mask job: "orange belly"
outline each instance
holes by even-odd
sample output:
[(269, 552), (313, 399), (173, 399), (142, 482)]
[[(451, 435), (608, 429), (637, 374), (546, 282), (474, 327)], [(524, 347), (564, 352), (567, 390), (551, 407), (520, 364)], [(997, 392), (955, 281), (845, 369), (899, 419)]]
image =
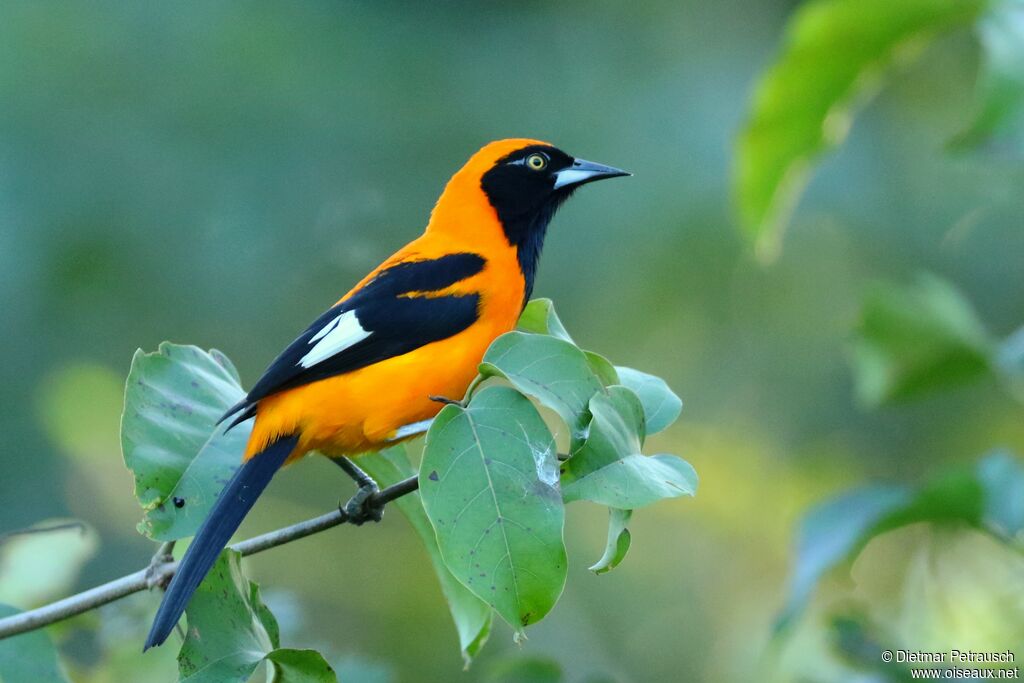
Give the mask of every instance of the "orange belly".
[(494, 339), (514, 327), (518, 316), (484, 316), (477, 323), (453, 337), (421, 347), (409, 353), (384, 360), (364, 368), (275, 394), (259, 402), (255, 424), (245, 455), (246, 460), (258, 453), (271, 441), (282, 435), (299, 433), (300, 439), (289, 463), (313, 449), (331, 456), (353, 455), (381, 448), (393, 440), (398, 429), (434, 417), (444, 405), (429, 398), (435, 396), (460, 400), (477, 373), (477, 368), (487, 348)]

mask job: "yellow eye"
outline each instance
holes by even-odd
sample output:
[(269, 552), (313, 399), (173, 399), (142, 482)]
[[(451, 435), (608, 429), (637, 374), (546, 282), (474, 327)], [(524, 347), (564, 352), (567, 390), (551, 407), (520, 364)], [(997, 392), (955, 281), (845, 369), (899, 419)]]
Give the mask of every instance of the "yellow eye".
[(535, 153), (527, 157), (525, 161), (527, 166), (532, 170), (537, 171), (543, 170), (547, 164), (547, 159), (543, 154)]

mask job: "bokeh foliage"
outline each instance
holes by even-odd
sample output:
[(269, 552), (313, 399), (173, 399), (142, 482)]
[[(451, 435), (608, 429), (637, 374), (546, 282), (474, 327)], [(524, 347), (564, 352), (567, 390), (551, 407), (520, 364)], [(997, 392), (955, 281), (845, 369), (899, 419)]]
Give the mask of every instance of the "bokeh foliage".
[[(783, 52), (756, 87), (750, 118), (738, 141), (736, 179), (737, 204), (744, 229), (763, 257), (774, 257), (783, 233), (818, 156), (842, 143), (850, 130), (855, 112), (884, 82), (887, 72), (919, 56), (930, 41), (948, 31), (977, 23), (985, 55), (980, 111), (976, 122), (956, 140), (961, 149), (997, 143), (1019, 158), (1024, 149), (1019, 133), (1024, 111), (1020, 106), (1024, 93), (1024, 9), (1018, 0), (811, 0), (803, 4), (788, 25)], [(814, 87), (805, 87), (813, 79)]]
[[(881, 281), (904, 287), (925, 270), (955, 285), (999, 342), (1024, 321), (1021, 261), (1024, 174), (1009, 144), (982, 145), (997, 158), (945, 151), (980, 111), (978, 68), (991, 59), (966, 25), (936, 36), (916, 59), (888, 72), (884, 87), (859, 112), (842, 147), (819, 160), (771, 269), (754, 264), (737, 235), (731, 206), (734, 135), (747, 116), (750, 90), (783, 50), (792, 1), (649, 2), (641, 8), (600, 1), (585, 4), (313, 3), (302, 5), (8, 3), (0, 11), (0, 283), (5, 296), (0, 393), (2, 530), (65, 516), (87, 518), (99, 532), (101, 547), (77, 581), (84, 588), (146, 564), (152, 547), (134, 531), (133, 481), (116, 455), (121, 386), (132, 351), (169, 339), (225, 349), (247, 385), (294, 333), (421, 226), (444, 180), (473, 149), (494, 136), (529, 134), (636, 173), (628, 182), (581, 192), (557, 217), (546, 247), (536, 292), (554, 298), (578, 340), (634, 367), (658, 368), (689, 400), (684, 421), (651, 439), (652, 451), (680, 451), (702, 472), (702, 495), (685, 505), (658, 506), (629, 524), (636, 546), (622, 567), (601, 578), (570, 561), (566, 594), (519, 653), (501, 624), (473, 670), (480, 679), (508, 680), (505, 655), (556, 659), (531, 670), (563, 672), (567, 679), (743, 681), (766, 677), (765, 638), (783, 602), (792, 529), (808, 505), (867, 480), (916, 486), (949, 464), (971, 465), (996, 444), (1024, 453), (1020, 406), (980, 380), (869, 412), (857, 404), (848, 362), (865, 292)], [(421, 563), (375, 562), (381, 547), (412, 557), (423, 552), (419, 537), (392, 514), (371, 534), (340, 530), (323, 544), (297, 544), (301, 559), (269, 553), (249, 562), (254, 578), (286, 588), (263, 597), (278, 616), (286, 642), (318, 642), (343, 680), (453, 679), (462, 673), (441, 591), (426, 586)], [(175, 662), (159, 650), (142, 657), (127, 643), (146, 627), (155, 600), (141, 597), (52, 631), (75, 681), (172, 680)], [(242, 532), (249, 534), (318, 513), (347, 496), (328, 467), (282, 474)], [(829, 630), (809, 618), (782, 663), (819, 680), (845, 680), (824, 653)], [(594, 506), (569, 506), (569, 556), (589, 560), (606, 544), (609, 514)], [(390, 591), (326, 591), (342, 572), (357, 587), (386, 582)], [(842, 594), (842, 570), (819, 585), (817, 601)], [(997, 355), (1020, 368), (1020, 334)], [(812, 91), (820, 81), (812, 71), (802, 85)]]

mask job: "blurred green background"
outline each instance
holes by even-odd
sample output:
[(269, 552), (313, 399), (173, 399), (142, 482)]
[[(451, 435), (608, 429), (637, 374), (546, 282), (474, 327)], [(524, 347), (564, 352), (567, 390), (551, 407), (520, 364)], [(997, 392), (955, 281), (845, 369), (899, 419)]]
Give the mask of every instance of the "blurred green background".
[[(732, 145), (756, 77), (776, 53), (782, 27), (795, 2), (416, 3), (5, 3), (0, 9), (0, 290), (3, 294), (0, 378), (0, 532), (54, 517), (81, 517), (97, 529), (99, 549), (74, 586), (85, 587), (143, 567), (154, 550), (133, 528), (140, 515), (119, 452), (117, 431), (123, 381), (132, 353), (166, 339), (222, 349), (251, 384), (280, 348), (369, 269), (420, 231), (445, 181), (473, 151), (493, 138), (527, 136), (549, 140), (575, 155), (630, 169), (636, 177), (583, 190), (560, 212), (549, 235), (535, 294), (552, 298), (576, 340), (614, 360), (664, 376), (685, 401), (683, 419), (648, 448), (681, 453), (702, 475), (698, 496), (636, 513), (633, 550), (621, 568), (598, 578), (586, 570), (603, 549), (606, 519), (600, 508), (570, 507), (567, 534), (571, 564), (565, 598), (519, 649), (501, 626), (470, 673), (464, 675), (454, 631), (425, 553), (401, 516), (393, 511), (378, 528), (339, 529), (254, 558), (247, 564), (282, 623), (284, 645), (317, 648), (369, 680), (473, 681), (507, 655), (553, 657), (574, 681), (602, 675), (618, 681), (747, 681), (769, 676), (771, 623), (784, 601), (794, 523), (809, 504), (863, 480), (910, 481), (1000, 445), (1024, 452), (1021, 409), (986, 382), (879, 412), (857, 407), (847, 360), (861, 297), (875, 279), (906, 280), (926, 269), (957, 283), (1000, 337), (1024, 322), (1024, 171), (1019, 164), (946, 154), (943, 145), (971, 118), (978, 52), (967, 30), (943, 37), (915, 67), (902, 70), (857, 121), (846, 146), (822, 165), (797, 211), (782, 256), (769, 267), (756, 262), (739, 236), (729, 199)], [(99, 613), (100, 632), (72, 629), (61, 647), (81, 681), (173, 680), (173, 651), (140, 658), (141, 625), (158, 600), (152, 594)], [(242, 529), (245, 536), (328, 510), (351, 491), (332, 465), (311, 459), (282, 473)], [(99, 643), (133, 609), (141, 615), (118, 635), (125, 647), (116, 662), (97, 667)], [(816, 656), (808, 645), (795, 668), (813, 672)]]

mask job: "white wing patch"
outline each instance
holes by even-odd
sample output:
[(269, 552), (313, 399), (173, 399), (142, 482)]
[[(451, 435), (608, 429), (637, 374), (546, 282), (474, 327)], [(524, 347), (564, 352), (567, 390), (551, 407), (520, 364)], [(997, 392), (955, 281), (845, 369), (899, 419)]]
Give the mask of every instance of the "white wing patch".
[(367, 338), (371, 333), (362, 328), (357, 318), (354, 309), (341, 314), (329, 322), (311, 338), (308, 343), (315, 344), (297, 363), (304, 368), (309, 368)]
[(396, 441), (412, 435), (424, 433), (427, 431), (434, 420), (433, 418), (408, 424), (398, 428), (393, 437), (388, 441)]

